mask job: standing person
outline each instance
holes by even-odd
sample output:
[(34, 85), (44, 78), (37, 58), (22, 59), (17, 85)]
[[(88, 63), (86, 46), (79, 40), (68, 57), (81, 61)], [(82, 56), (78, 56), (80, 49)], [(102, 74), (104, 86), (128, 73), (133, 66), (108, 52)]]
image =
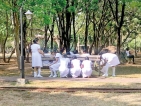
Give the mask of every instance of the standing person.
[(134, 55), (130, 54), (132, 53), (130, 52), (128, 47), (127, 46), (126, 51), (127, 58), (132, 58), (133, 65), (134, 63), (135, 65), (134, 59)]
[(57, 77), (57, 73), (56, 73), (59, 69), (60, 64), (60, 60), (62, 57), (63, 56), (59, 53), (56, 53), (56, 51), (53, 51), (52, 54), (55, 55), (55, 61), (52, 61), (54, 62), (49, 65), (49, 70), (50, 68), (51, 73), (49, 77)]
[[(32, 66), (34, 69), (34, 77), (42, 77), (41, 74), (42, 60), (41, 55), (44, 55), (43, 51), (40, 49), (40, 45), (37, 43), (39, 43), (39, 39), (37, 38), (36, 37), (33, 41), (33, 44), (31, 46), (31, 50), (32, 62)], [(35, 71), (39, 70), (38, 71), (38, 72)]]
[(71, 62), (71, 66), (70, 73), (73, 78), (76, 78), (80, 76), (81, 72), (81, 68), (80, 67), (81, 63), (80, 60), (78, 60), (76, 56), (73, 56), (73, 60)]
[(91, 76), (92, 72), (92, 61), (89, 60), (89, 57), (85, 57), (85, 59), (82, 63), (81, 65), (82, 71), (82, 77), (85, 78), (89, 78)]
[(105, 73), (103, 75), (104, 77), (108, 77), (108, 71), (109, 67), (112, 67), (112, 71), (113, 71), (112, 75), (114, 78), (115, 74), (115, 68), (119, 63), (120, 65), (120, 63), (119, 59), (117, 55), (112, 53), (108, 53), (108, 51), (109, 50), (105, 49), (106, 52), (100, 56), (102, 57), (100, 58), (105, 59), (103, 60), (107, 62), (106, 63), (101, 70), (101, 72)]
[(66, 54), (62, 56), (64, 57), (60, 59), (60, 68), (59, 66), (60, 77), (68, 77), (69, 71), (68, 64), (69, 66), (70, 60), (71, 59), (67, 58), (67, 55)]

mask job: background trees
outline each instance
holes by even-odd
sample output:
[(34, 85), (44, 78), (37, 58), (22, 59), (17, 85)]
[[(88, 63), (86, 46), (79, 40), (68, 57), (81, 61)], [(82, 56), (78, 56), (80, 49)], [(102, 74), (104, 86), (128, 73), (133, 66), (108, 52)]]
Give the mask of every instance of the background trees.
[[(59, 40), (59, 50), (66, 49), (66, 51), (74, 50), (79, 48), (78, 44), (83, 46), (89, 53), (94, 54), (98, 54), (101, 49), (106, 46), (113, 45), (117, 47), (117, 53), (120, 54), (120, 49), (129, 46), (135, 48), (134, 44), (136, 45), (136, 49), (140, 47), (141, 42), (136, 39), (140, 39), (140, 28), (141, 24), (140, 13), (141, 2), (138, 0), (98, 0), (27, 0), (5, 0), (7, 1), (1, 0), (0, 5), (1, 9), (0, 10), (2, 14), (0, 19), (1, 25), (0, 31), (1, 43), (0, 41), (1, 46), (1, 50), (4, 55), (5, 53), (6, 44), (10, 41), (7, 39), (14, 40), (15, 44), (13, 48), (15, 48), (17, 56), (21, 55), (20, 54), (19, 49), (20, 36), (19, 31), (20, 30), (19, 23), (19, 9), (23, 2), (24, 12), (29, 9), (34, 13), (32, 20), (28, 21), (25, 19), (23, 20), (24, 24), (24, 37), (26, 44), (32, 41), (34, 35), (41, 34), (45, 37), (43, 47), (53, 49), (55, 44), (54, 40), (57, 39)], [(132, 42), (134, 39), (134, 43), (130, 43), (129, 38)]]

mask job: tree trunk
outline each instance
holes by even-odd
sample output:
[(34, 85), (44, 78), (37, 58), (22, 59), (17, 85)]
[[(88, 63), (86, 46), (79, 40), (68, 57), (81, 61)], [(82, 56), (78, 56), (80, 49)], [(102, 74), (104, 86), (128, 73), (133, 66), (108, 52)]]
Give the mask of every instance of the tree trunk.
[(68, 10), (67, 8), (69, 7), (69, 0), (67, 0), (66, 13), (66, 42), (65, 40), (66, 46), (66, 52), (69, 52), (70, 50), (70, 44), (71, 30), (71, 14)]
[(20, 69), (20, 58), (19, 45), (19, 21), (18, 17), (17, 12), (13, 11), (13, 17), (14, 27), (14, 31), (15, 43), (15, 47), (16, 51), (17, 59), (18, 68)]
[(3, 61), (6, 62), (8, 61), (6, 61), (5, 50), (6, 44), (9, 33), (8, 22), (8, 14), (6, 10), (6, 35), (3, 45)]

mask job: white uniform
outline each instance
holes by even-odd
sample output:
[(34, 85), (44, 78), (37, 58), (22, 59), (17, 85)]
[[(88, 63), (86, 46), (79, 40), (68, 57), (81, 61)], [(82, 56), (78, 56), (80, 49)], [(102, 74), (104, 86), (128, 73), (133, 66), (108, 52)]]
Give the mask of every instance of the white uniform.
[(82, 74), (83, 78), (91, 76), (92, 72), (92, 67), (91, 69), (92, 63), (90, 60), (84, 60), (82, 63), (82, 64), (84, 67), (82, 69)]
[(38, 67), (36, 66), (41, 67), (42, 67), (42, 61), (41, 54), (37, 51), (40, 49), (40, 45), (38, 44), (33, 44), (31, 45), (32, 57), (32, 67)]
[(68, 65), (70, 63), (70, 59), (68, 58), (61, 58), (60, 61), (60, 68), (59, 66), (60, 77), (65, 77), (69, 74), (69, 70)]
[(55, 59), (56, 58), (58, 58), (58, 61), (54, 64), (49, 67), (54, 71), (58, 71), (59, 70), (60, 62), (60, 58), (62, 58), (62, 55), (60, 53), (56, 53)]
[(107, 60), (107, 62), (105, 66), (103, 66), (103, 69), (102, 67), (101, 72), (105, 73), (104, 74), (103, 76), (108, 76), (108, 71), (109, 67), (112, 67), (113, 73), (112, 77), (113, 76), (115, 76), (115, 65), (116, 67), (119, 63), (120, 65), (120, 63), (119, 59), (117, 55), (112, 53), (106, 53), (102, 55), (102, 58)]
[(62, 57), (63, 56), (59, 53), (56, 53), (55, 59), (56, 58), (58, 58), (58, 61), (54, 64), (49, 67), (51, 71), (51, 73), (50, 77), (52, 77), (53, 76), (53, 72), (54, 73), (54, 77), (57, 77), (56, 71), (60, 70), (59, 69), (60, 64), (60, 60)]
[(71, 62), (71, 63), (73, 66), (73, 68), (71, 68), (70, 72), (72, 76), (72, 77), (76, 78), (76, 77), (80, 76), (81, 72), (80, 64), (80, 60), (76, 59), (73, 59)]

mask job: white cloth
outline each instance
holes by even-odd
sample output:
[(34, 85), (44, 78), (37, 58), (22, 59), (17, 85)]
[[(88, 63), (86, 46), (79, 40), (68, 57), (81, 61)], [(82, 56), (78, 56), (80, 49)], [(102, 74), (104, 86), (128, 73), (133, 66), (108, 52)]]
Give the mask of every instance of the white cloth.
[(42, 67), (42, 61), (41, 54), (37, 51), (40, 50), (40, 45), (38, 44), (33, 44), (31, 45), (32, 57), (32, 67)]
[(52, 71), (58, 71), (59, 69), (60, 64), (60, 60), (62, 57), (63, 56), (59, 53), (56, 53), (55, 58), (58, 58), (58, 61), (54, 64), (49, 67)]
[(63, 56), (59, 53), (56, 53), (55, 59), (56, 58), (58, 58), (58, 62), (60, 65), (60, 60), (62, 57)]
[(102, 55), (102, 58), (107, 60), (107, 62), (105, 66), (103, 66), (102, 70), (101, 68), (101, 72), (103, 72), (107, 77), (108, 75), (108, 71), (109, 67), (114, 67), (118, 65), (119, 63), (120, 65), (120, 63), (119, 59), (117, 55), (112, 53), (106, 53)]
[(107, 60), (107, 62), (109, 65), (110, 66), (115, 66), (119, 64), (120, 64), (120, 63), (119, 59), (117, 55), (112, 53), (106, 53), (102, 55), (102, 58)]
[(60, 77), (65, 77), (69, 74), (69, 70), (68, 65), (70, 63), (70, 59), (68, 58), (61, 58), (60, 61), (60, 68), (59, 66)]
[(126, 55), (129, 56), (130, 54), (130, 52), (128, 51), (126, 51)]
[(76, 78), (76, 77), (80, 76), (81, 72), (80, 64), (80, 60), (76, 59), (73, 59), (71, 62), (71, 63), (73, 66), (73, 68), (71, 68), (70, 72), (72, 76), (72, 77)]
[(82, 74), (83, 78), (86, 77), (87, 77), (91, 76), (92, 72), (92, 68), (91, 65), (92, 67), (92, 62), (89, 60), (84, 60), (82, 63), (82, 64), (84, 67), (82, 69)]

